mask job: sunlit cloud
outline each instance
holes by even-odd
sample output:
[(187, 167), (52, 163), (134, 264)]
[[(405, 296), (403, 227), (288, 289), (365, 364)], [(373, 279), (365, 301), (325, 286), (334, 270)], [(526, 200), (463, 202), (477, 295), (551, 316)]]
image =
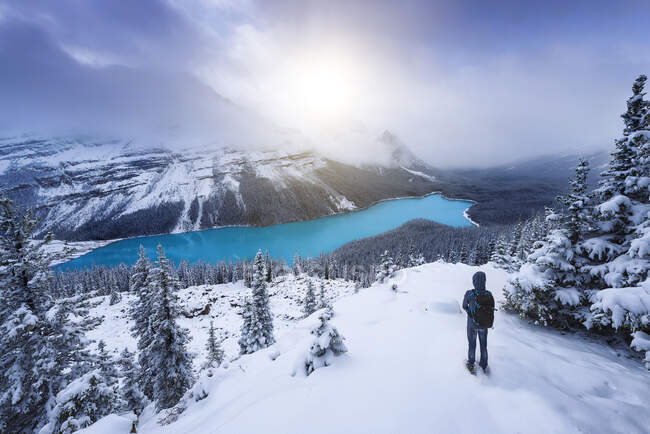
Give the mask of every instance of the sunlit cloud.
[(643, 14), (650, 6), (633, 0), (627, 6), (578, 1), (568, 12), (563, 4), (551, 2), (535, 5), (503, 1), (488, 8), (481, 2), (417, 1), (395, 2), (189, 1), (146, 0), (134, 3), (92, 2), (0, 2), (0, 55), (9, 66), (0, 71), (0, 88), (5, 96), (0, 104), (0, 129), (64, 132), (83, 129), (104, 134), (145, 137), (154, 142), (209, 143), (236, 146), (277, 146), (288, 141), (297, 146), (313, 147), (326, 154), (360, 161), (377, 157), (377, 138), (384, 129), (396, 133), (415, 153), (436, 165), (484, 165), (544, 153), (573, 151), (582, 152), (608, 147), (620, 131), (619, 119), (633, 76), (650, 70), (650, 48), (643, 42)]

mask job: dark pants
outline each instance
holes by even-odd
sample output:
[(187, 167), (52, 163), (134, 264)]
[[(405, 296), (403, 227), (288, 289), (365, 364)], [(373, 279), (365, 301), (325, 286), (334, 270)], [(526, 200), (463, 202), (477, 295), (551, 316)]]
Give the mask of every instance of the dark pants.
[(485, 328), (476, 328), (471, 320), (468, 317), (467, 326), (467, 334), (469, 347), (468, 352), (468, 364), (475, 364), (476, 340), (476, 336), (478, 335), (480, 347), (480, 359), (479, 366), (486, 368), (488, 363), (487, 338), (488, 330)]

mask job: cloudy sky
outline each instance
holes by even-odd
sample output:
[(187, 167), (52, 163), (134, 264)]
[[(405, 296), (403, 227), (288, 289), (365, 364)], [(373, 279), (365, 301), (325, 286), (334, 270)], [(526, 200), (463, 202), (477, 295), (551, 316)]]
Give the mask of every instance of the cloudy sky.
[(136, 137), (142, 140), (187, 143), (218, 143), (238, 146), (274, 145), (284, 140), (303, 141), (327, 153), (361, 159), (374, 156), (374, 138), (388, 128), (421, 157), (439, 166), (486, 165), (539, 154), (581, 152), (610, 147), (622, 128), (619, 117), (635, 75), (650, 72), (650, 1), (436, 1), (186, 0), (143, 0), (124, 2), (101, 0), (0, 0), (0, 135), (29, 131), (49, 134), (84, 133)]

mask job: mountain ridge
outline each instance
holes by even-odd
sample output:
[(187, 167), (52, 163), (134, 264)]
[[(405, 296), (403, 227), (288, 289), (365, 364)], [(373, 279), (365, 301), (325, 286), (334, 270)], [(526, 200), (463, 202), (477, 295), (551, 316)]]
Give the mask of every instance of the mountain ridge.
[(22, 206), (32, 207), (42, 219), (41, 234), (51, 230), (59, 238), (74, 240), (120, 238), (129, 236), (188, 231), (240, 224), (260, 226), (314, 218), (365, 207), (383, 199), (406, 196), (420, 196), (437, 190), (434, 182), (436, 170), (418, 161), (416, 172), (398, 164), (388, 167), (357, 167), (329, 159), (309, 151), (291, 153), (277, 150), (237, 150), (230, 148), (192, 148), (184, 150), (173, 150), (162, 147), (141, 148), (121, 140), (53, 139), (0, 139), (0, 184), (5, 185), (6, 192)]

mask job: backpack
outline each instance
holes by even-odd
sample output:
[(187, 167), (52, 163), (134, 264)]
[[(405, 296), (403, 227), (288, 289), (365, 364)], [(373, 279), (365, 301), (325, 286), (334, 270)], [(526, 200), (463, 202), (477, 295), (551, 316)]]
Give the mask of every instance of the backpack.
[(493, 326), (494, 318), (494, 300), (490, 292), (486, 291), (481, 291), (481, 292), (474, 290), (472, 293), (472, 299), (470, 303), (470, 316), (474, 324), (478, 328), (490, 328)]

